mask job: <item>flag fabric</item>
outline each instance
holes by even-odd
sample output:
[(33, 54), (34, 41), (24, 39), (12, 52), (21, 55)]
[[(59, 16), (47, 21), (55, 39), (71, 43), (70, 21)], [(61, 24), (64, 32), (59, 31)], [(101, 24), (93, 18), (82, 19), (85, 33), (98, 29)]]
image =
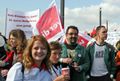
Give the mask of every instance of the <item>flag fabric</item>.
[[(91, 37), (89, 35), (81, 33), (78, 34), (78, 39), (77, 43), (85, 47), (87, 46), (87, 44), (91, 39)], [(64, 43), (66, 38), (65, 35), (63, 36), (58, 40), (60, 43)]]
[(48, 41), (49, 42), (55, 40), (56, 40), (60, 37), (64, 35), (64, 34), (61, 21), (60, 20), (60, 16), (58, 12), (57, 7), (55, 3), (53, 3), (42, 15), (39, 20), (36, 26), (38, 33), (43, 35)]
[(94, 27), (91, 32), (90, 35), (92, 38), (96, 33), (96, 27)]
[(87, 44), (91, 38), (89, 35), (85, 34), (79, 33), (78, 41), (77, 42), (81, 45), (85, 47), (86, 47)]

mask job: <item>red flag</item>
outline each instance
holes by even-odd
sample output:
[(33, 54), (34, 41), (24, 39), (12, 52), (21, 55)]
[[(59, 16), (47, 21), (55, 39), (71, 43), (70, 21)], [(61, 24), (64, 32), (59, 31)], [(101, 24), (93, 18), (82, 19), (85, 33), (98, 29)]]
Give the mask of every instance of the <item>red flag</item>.
[(57, 8), (55, 4), (52, 4), (52, 6), (46, 10), (40, 18), (36, 26), (39, 33), (40, 34), (41, 34), (46, 37), (47, 40), (52, 40), (54, 37), (54, 40), (56, 40), (61, 36), (63, 35), (63, 31), (62, 26), (60, 19), (59, 12), (58, 14)]
[[(78, 34), (78, 39), (77, 43), (85, 47), (86, 47), (86, 46), (89, 41), (90, 39), (91, 41), (91, 37), (89, 35), (81, 33)], [(63, 37), (60, 37), (62, 38), (58, 41), (61, 43), (64, 43), (66, 38), (64, 35)]]
[(91, 32), (90, 35), (92, 38), (96, 33), (96, 28), (94, 27)]
[(79, 44), (85, 47), (86, 47), (87, 44), (91, 38), (91, 37), (86, 34), (79, 33), (78, 42)]

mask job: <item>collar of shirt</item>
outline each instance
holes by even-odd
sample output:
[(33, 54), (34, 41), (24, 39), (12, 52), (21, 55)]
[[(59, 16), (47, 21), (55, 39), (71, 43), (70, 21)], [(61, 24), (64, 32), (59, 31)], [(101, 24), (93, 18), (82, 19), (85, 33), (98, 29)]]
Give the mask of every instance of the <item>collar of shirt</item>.
[(33, 64), (33, 68), (39, 68), (41, 70), (42, 69), (47, 70), (47, 68), (45, 64), (43, 63), (42, 63), (40, 68), (37, 64)]

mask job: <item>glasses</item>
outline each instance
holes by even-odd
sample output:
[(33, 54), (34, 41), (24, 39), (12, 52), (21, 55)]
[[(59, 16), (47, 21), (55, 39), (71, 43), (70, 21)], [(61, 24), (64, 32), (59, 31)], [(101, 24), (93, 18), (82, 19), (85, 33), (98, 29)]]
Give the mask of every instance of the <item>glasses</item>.
[(78, 33), (68, 33), (66, 34), (72, 35), (76, 35), (77, 37)]

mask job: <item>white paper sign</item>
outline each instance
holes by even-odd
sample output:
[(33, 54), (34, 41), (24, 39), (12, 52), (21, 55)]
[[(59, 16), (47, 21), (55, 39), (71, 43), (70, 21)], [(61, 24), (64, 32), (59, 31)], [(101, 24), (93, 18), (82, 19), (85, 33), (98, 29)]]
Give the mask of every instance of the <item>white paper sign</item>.
[(10, 31), (14, 29), (20, 29), (24, 31), (26, 35), (27, 38), (30, 38), (32, 35), (32, 31), (35, 26), (36, 28), (36, 24), (39, 18), (39, 9), (33, 11), (27, 12), (16, 11), (14, 10), (8, 9), (6, 13), (6, 36), (8, 39), (9, 33)]

